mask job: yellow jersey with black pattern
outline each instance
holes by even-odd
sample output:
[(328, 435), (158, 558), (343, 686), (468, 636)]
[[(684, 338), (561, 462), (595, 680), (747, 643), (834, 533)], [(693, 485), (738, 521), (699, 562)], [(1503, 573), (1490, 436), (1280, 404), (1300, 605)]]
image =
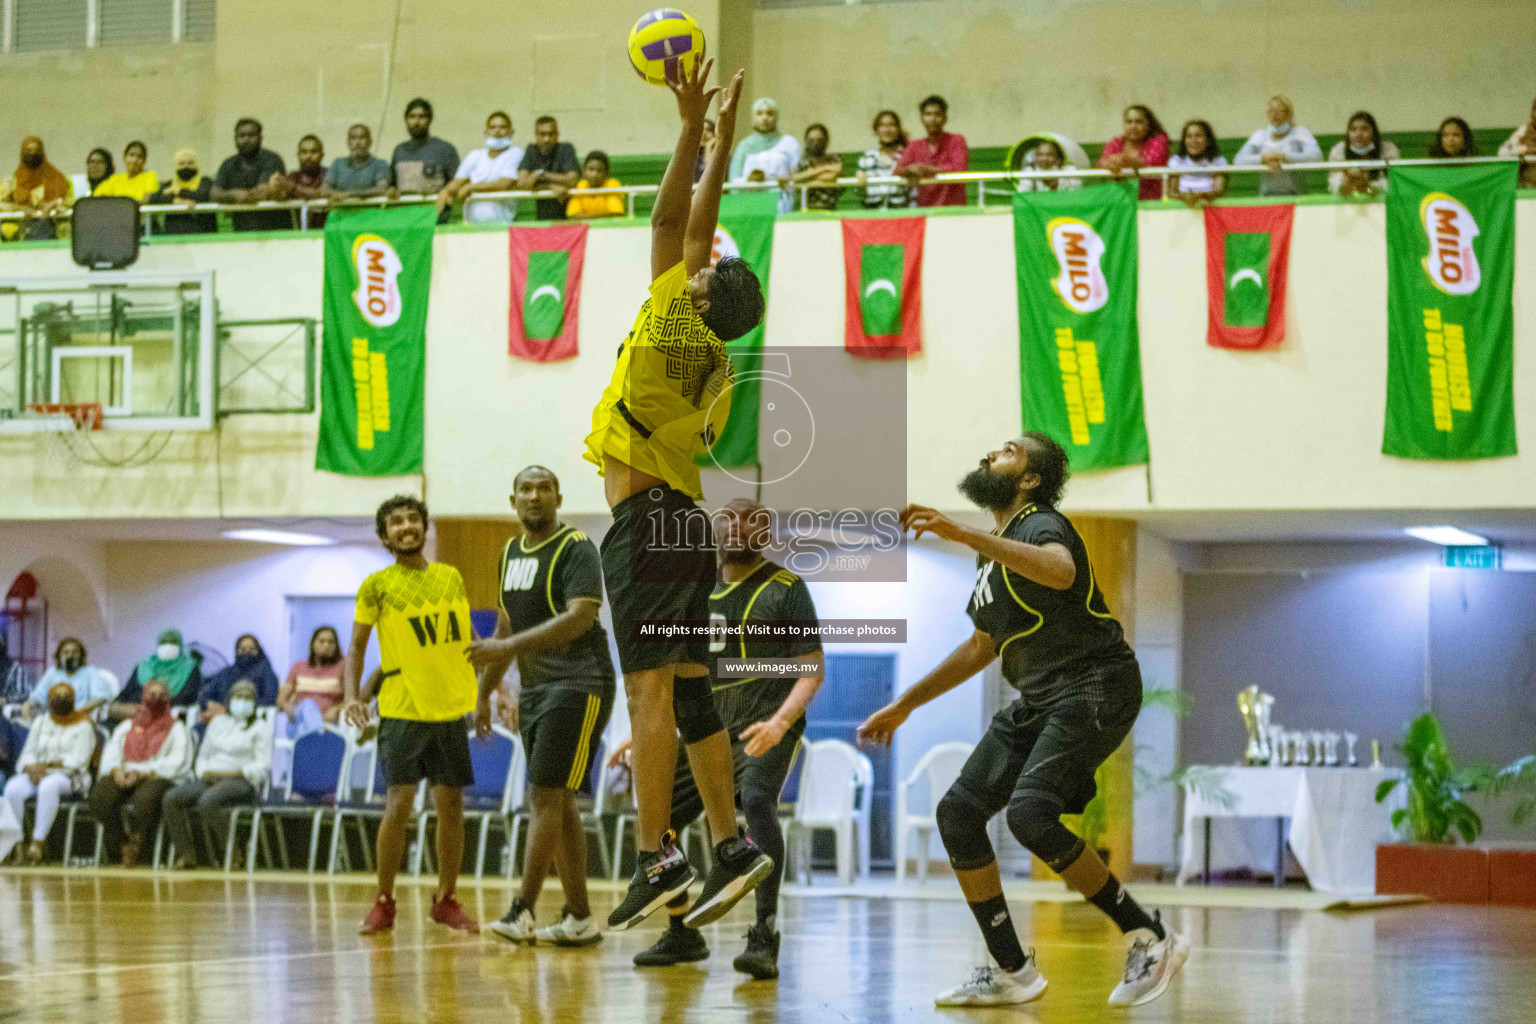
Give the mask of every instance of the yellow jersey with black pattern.
[(357, 594), (355, 621), (377, 629), (383, 674), (378, 697), (381, 717), (423, 721), (444, 721), (462, 717), (475, 710), (478, 691), (476, 675), (466, 656), (472, 637), (467, 590), (459, 570), (451, 565), (433, 562), (422, 571), (395, 564), (366, 577)]
[(976, 628), (992, 637), (1006, 681), (1027, 696), (1038, 694), (1058, 672), (1086, 659), (1113, 660), (1135, 656), (1125, 640), (1122, 626), (1112, 615), (1093, 572), (1083, 541), (1066, 516), (1051, 507), (1029, 504), (1020, 509), (1001, 530), (993, 531), (1004, 538), (1034, 545), (1061, 544), (1070, 551), (1076, 570), (1073, 586), (1061, 591), (1029, 580), (999, 563), (977, 555), (975, 582), (966, 609)]
[(593, 413), (593, 427), (585, 442), (585, 458), (602, 469), (605, 454), (643, 472), (656, 477), (698, 501), (703, 497), (696, 457), (710, 448), (719, 437), (729, 416), (734, 372), (725, 344), (705, 325), (691, 302), (685, 265), (680, 262), (652, 282), (649, 296), (619, 351), (613, 375)]

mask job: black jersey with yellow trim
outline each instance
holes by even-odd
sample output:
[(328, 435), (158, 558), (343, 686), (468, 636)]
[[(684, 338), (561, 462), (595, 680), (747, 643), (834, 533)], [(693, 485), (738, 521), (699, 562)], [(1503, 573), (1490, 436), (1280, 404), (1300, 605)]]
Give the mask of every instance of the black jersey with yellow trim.
[[(550, 537), (530, 547), (523, 536), (511, 539), (504, 547), (499, 566), (500, 603), (509, 620), (514, 634), (536, 627), (564, 611), (574, 601), (602, 602), (601, 560), (595, 545), (584, 533), (562, 523)], [(554, 682), (600, 695), (612, 690), (616, 680), (605, 631), (596, 619), (589, 628), (569, 644), (561, 648), (519, 656), (517, 662), (523, 692)]]
[(976, 628), (993, 638), (1006, 680), (1025, 695), (1060, 669), (1087, 658), (1117, 659), (1131, 654), (1120, 623), (1113, 617), (1096, 579), (1083, 541), (1066, 516), (1051, 507), (1030, 503), (1019, 510), (995, 535), (1036, 546), (1059, 542), (1069, 550), (1076, 569), (1074, 583), (1063, 591), (1032, 582), (1000, 563), (977, 555), (975, 582), (966, 609)]
[(709, 599), (711, 625), (725, 628), (711, 639), (710, 679), (718, 708), (733, 739), (748, 725), (772, 717), (798, 681), (795, 677), (771, 677), (740, 679), (721, 678), (714, 669), (717, 658), (795, 658), (822, 651), (821, 640), (815, 635), (784, 639), (751, 638), (742, 627), (744, 623), (816, 623), (816, 609), (806, 584), (798, 575), (765, 558), (740, 581), (718, 583)]

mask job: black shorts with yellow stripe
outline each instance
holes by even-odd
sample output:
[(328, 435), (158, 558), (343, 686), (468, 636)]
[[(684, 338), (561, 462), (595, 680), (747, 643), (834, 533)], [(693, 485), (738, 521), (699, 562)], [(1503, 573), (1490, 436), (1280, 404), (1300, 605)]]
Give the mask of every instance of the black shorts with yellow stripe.
[(535, 787), (579, 790), (590, 772), (592, 760), (596, 755), (614, 703), (614, 690), (610, 687), (605, 692), (594, 693), (589, 685), (580, 687), (554, 682), (541, 685), (519, 696), (519, 728), (527, 761), (529, 783)]

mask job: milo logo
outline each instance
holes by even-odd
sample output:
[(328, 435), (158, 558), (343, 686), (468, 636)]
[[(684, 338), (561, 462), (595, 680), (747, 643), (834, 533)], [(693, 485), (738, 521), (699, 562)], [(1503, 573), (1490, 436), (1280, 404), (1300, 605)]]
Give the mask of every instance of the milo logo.
[(1429, 241), (1429, 252), (1422, 262), (1427, 275), (1438, 290), (1451, 295), (1467, 295), (1476, 291), (1480, 284), (1480, 267), (1473, 248), (1473, 241), (1480, 232), (1473, 214), (1459, 201), (1446, 193), (1436, 192), (1425, 195), (1420, 205), (1420, 219)]
[(740, 258), (740, 250), (733, 238), (724, 226), (717, 226), (714, 236), (711, 255), (711, 266), (717, 265), (722, 259), (733, 257)]
[(362, 234), (355, 239), (352, 249), (352, 259), (359, 284), (352, 297), (362, 317), (371, 325), (378, 328), (389, 327), (399, 320), (402, 310), (402, 300), (398, 280), (403, 268), (402, 261), (390, 243), (376, 234)]
[(1101, 267), (1107, 244), (1086, 222), (1074, 217), (1059, 217), (1047, 223), (1047, 241), (1060, 267), (1060, 275), (1052, 280), (1052, 286), (1065, 305), (1076, 313), (1089, 313), (1104, 307), (1109, 297), (1108, 283)]

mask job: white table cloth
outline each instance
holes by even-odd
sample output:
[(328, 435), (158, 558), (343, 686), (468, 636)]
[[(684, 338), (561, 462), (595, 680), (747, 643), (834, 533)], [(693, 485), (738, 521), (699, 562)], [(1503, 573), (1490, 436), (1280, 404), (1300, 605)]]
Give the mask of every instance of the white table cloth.
[(1314, 890), (1345, 893), (1375, 892), (1375, 846), (1398, 838), (1390, 824), (1391, 812), (1405, 803), (1401, 786), (1383, 805), (1374, 801), (1377, 784), (1401, 774), (1393, 769), (1326, 767), (1228, 767), (1209, 768), (1220, 788), (1233, 797), (1229, 807), (1186, 786), (1182, 861), (1177, 881), (1180, 885), (1203, 870), (1205, 820), (1211, 820), (1211, 866), (1214, 871), (1242, 867), (1273, 871), (1278, 819), (1289, 819), (1289, 848)]

